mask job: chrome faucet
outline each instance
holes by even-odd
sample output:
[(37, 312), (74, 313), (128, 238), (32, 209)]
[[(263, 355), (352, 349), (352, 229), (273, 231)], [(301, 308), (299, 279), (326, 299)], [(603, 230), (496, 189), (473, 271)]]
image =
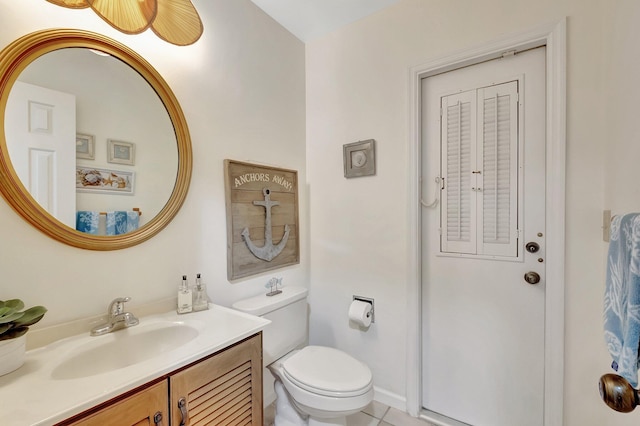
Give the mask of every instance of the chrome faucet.
[(131, 297), (127, 297), (123, 298), (115, 298), (109, 305), (107, 315), (107, 323), (94, 327), (91, 331), (91, 336), (97, 336), (112, 332), (121, 329), (137, 325), (139, 321), (132, 313), (124, 311), (124, 303), (130, 301)]

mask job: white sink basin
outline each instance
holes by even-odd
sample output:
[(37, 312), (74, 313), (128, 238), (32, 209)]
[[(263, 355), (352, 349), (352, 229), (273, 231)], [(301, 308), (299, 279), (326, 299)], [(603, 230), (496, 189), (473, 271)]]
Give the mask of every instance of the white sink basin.
[(52, 379), (65, 380), (87, 377), (119, 369), (142, 362), (179, 348), (197, 337), (199, 333), (197, 329), (184, 324), (173, 322), (156, 322), (148, 325), (139, 325), (117, 331), (101, 336), (93, 337), (86, 343), (76, 348), (73, 355), (71, 355), (54, 368), (51, 374)]

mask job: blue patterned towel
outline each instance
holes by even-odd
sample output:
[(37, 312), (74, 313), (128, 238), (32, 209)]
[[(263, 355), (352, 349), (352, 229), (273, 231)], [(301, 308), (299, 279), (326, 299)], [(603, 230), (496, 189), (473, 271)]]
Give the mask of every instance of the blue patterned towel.
[(634, 387), (638, 385), (639, 354), (640, 336), (640, 214), (634, 213), (614, 217), (611, 223), (610, 241), (606, 275), (606, 286), (604, 298), (604, 328), (605, 340), (613, 360), (612, 367)]
[(92, 234), (97, 234), (98, 230), (99, 216), (99, 212), (95, 211), (77, 211), (76, 220), (76, 229), (81, 232)]
[(136, 211), (113, 211), (111, 212), (107, 212), (106, 221), (106, 235), (121, 235), (136, 230), (139, 224), (139, 213)]

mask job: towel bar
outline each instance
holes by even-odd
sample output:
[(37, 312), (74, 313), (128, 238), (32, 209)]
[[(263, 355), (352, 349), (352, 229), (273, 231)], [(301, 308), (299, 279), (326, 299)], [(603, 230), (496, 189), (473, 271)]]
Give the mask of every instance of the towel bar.
[(611, 210), (604, 210), (603, 213), (602, 227), (603, 235), (603, 241), (605, 242), (609, 242), (610, 240), (610, 229), (611, 221), (613, 218), (612, 213), (611, 215)]
[[(132, 211), (134, 211), (138, 212), (138, 215), (140, 216), (142, 215), (142, 211), (141, 213), (140, 208), (132, 208)], [(98, 214), (102, 215), (106, 215), (108, 213), (106, 212), (101, 212)]]

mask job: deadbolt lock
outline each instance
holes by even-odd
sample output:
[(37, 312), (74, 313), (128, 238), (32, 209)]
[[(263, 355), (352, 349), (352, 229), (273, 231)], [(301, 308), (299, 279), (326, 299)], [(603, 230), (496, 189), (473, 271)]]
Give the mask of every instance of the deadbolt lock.
[(538, 243), (534, 242), (528, 242), (525, 247), (526, 250), (531, 253), (535, 253), (539, 251), (540, 249), (540, 247)]

